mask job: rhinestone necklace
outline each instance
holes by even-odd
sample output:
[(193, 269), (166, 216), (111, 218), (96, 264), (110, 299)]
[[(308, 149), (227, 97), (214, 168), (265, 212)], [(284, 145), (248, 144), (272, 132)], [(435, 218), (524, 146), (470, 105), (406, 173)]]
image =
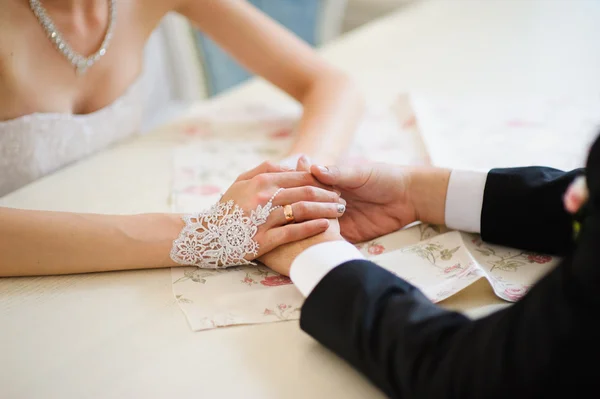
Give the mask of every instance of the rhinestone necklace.
[(46, 11), (41, 4), (39, 0), (29, 0), (30, 7), (51, 41), (59, 52), (74, 66), (78, 75), (82, 75), (103, 56), (106, 54), (107, 48), (111, 39), (113, 34), (113, 30), (116, 20), (116, 4), (115, 0), (109, 0), (109, 22), (105, 36), (98, 50), (93, 54), (88, 57), (86, 57), (74, 51), (67, 42), (63, 39), (61, 34), (57, 29), (54, 23), (48, 15)]

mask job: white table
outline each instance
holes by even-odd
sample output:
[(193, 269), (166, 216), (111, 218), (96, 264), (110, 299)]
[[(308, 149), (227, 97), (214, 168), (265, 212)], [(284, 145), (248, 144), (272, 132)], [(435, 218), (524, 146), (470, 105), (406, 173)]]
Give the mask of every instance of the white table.
[[(172, 397), (283, 398), (378, 397), (379, 393), (367, 381), (300, 331), (296, 322), (229, 328), (193, 334), (173, 298), (169, 269), (53, 277), (0, 279), (0, 398), (163, 398)], [(466, 91), (491, 93), (547, 92), (586, 93), (600, 91), (600, 23), (600, 2), (579, 0), (472, 0), (422, 1), (346, 36), (322, 49), (323, 55), (355, 77), (371, 98), (388, 100), (404, 90), (444, 92)], [(169, 211), (170, 152), (175, 142), (164, 132), (136, 139), (77, 164), (0, 199), (0, 205), (24, 208), (117, 213)], [(477, 284), (446, 303), (448, 307), (469, 311), (497, 301), (485, 284)], [(282, 95), (258, 80), (214, 100), (231, 103), (262, 96), (268, 101), (280, 99)]]

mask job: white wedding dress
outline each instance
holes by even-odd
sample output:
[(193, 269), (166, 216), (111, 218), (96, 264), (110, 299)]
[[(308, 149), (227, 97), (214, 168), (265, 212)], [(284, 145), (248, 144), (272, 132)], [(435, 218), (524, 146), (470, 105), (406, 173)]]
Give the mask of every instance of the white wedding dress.
[(140, 131), (144, 100), (143, 80), (140, 75), (120, 98), (104, 108), (89, 114), (79, 115), (52, 113), (36, 113), (5, 121), (0, 121), (0, 197), (48, 174), (97, 152)]

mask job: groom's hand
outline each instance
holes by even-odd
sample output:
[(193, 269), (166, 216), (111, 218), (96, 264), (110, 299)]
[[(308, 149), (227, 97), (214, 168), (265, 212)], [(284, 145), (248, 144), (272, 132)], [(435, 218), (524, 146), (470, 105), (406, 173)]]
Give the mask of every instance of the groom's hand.
[(355, 166), (311, 166), (311, 172), (320, 182), (336, 189), (347, 202), (345, 215), (339, 219), (342, 236), (352, 243), (363, 242), (396, 231), (417, 220), (434, 224), (443, 224), (446, 194), (450, 174), (450, 170), (430, 167), (406, 167), (377, 163)]

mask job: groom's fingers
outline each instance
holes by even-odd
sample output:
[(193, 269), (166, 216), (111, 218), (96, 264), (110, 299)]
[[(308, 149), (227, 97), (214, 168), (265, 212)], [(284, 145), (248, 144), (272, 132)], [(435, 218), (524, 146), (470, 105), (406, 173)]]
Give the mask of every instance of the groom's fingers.
[(372, 175), (373, 171), (372, 167), (364, 166), (326, 166), (312, 165), (310, 170), (314, 177), (322, 183), (327, 185), (339, 187), (343, 189), (356, 189), (364, 186)]

